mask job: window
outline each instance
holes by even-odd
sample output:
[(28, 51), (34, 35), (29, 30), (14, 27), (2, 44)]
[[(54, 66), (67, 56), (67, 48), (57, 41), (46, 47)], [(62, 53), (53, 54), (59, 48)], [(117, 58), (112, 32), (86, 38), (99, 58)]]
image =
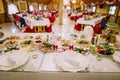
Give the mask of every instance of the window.
[(66, 10), (71, 10), (71, 7), (70, 6), (66, 6)]
[(17, 6), (14, 4), (8, 4), (8, 14), (12, 15), (10, 14), (17, 14), (15, 13), (19, 12)]
[(16, 3), (18, 3), (18, 5), (20, 12), (23, 12), (28, 11), (27, 4), (27, 2), (26, 1), (22, 1), (20, 0)]
[(42, 10), (42, 6), (40, 4), (39, 6), (39, 10)]
[(34, 11), (33, 5), (29, 5), (29, 9), (30, 11)]
[(84, 11), (87, 11), (88, 8), (87, 5), (84, 5)]
[(45, 4), (44, 9), (45, 10), (47, 10), (47, 6)]
[(70, 0), (63, 0), (63, 4), (66, 5), (70, 5)]
[(109, 14), (114, 15), (116, 10), (116, 6), (110, 6), (109, 9)]
[(96, 10), (96, 6), (92, 6), (92, 12), (95, 12)]

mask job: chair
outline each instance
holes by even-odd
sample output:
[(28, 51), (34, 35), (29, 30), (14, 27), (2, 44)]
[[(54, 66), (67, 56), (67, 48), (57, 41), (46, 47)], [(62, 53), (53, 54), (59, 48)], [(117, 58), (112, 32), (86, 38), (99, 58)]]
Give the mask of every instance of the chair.
[(94, 30), (94, 34), (101, 34), (102, 32), (100, 25), (101, 24), (98, 24), (93, 27)]
[(77, 31), (81, 31), (81, 24), (75, 24), (75, 27), (74, 27)]
[(89, 26), (86, 26), (83, 31), (84, 36), (85, 34), (85, 38), (86, 38), (90, 41), (91, 41), (94, 33), (93, 27)]
[(74, 19), (75, 23), (79, 18), (79, 16), (75, 16)]
[(52, 32), (52, 24), (49, 25), (51, 26), (46, 27), (46, 32)]
[(34, 28), (32, 29), (31, 30), (30, 26), (26, 25), (26, 28), (24, 32), (27, 33), (35, 33), (35, 29)]
[(92, 16), (92, 15), (95, 13), (91, 12), (88, 14)]
[(20, 25), (21, 27), (26, 26), (26, 24), (24, 18), (21, 17), (20, 20)]
[(49, 17), (50, 22), (53, 23), (54, 23), (55, 19), (55, 15), (54, 17), (53, 15)]
[(74, 20), (74, 16), (70, 16), (70, 20)]
[(82, 15), (77, 16), (80, 18), (81, 18), (84, 16)]
[(101, 25), (101, 29), (105, 29), (106, 27), (107, 22), (107, 18), (106, 17), (102, 19)]
[(71, 11), (68, 15), (69, 16), (71, 16), (71, 12), (72, 13)]

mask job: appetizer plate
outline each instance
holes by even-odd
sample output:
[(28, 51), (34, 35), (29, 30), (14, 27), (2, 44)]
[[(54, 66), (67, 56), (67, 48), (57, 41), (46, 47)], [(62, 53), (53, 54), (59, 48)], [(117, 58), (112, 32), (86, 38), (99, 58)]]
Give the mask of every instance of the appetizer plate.
[(11, 47), (16, 47), (18, 43), (18, 41), (16, 40), (8, 40), (3, 43), (4, 46), (9, 48), (9, 47), (13, 48)]
[(34, 44), (34, 41), (29, 39), (25, 40), (20, 41), (19, 45), (23, 47), (26, 47)]
[(91, 46), (91, 42), (87, 40), (77, 40), (76, 43), (77, 46), (86, 47), (87, 47)]
[(54, 44), (48, 42), (44, 42), (39, 45), (39, 49), (44, 52), (49, 52), (54, 51), (53, 48)]
[(7, 39), (10, 40), (19, 40), (21, 38), (18, 36), (8, 36)]

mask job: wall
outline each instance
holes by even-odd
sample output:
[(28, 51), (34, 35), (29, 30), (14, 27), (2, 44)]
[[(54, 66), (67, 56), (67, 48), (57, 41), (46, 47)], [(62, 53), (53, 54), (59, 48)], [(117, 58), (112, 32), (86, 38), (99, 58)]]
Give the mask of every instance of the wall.
[(4, 8), (2, 0), (0, 0), (0, 13), (4, 13)]
[(120, 6), (119, 9), (117, 20), (116, 19), (117, 25), (118, 23), (120, 27)]
[(119, 9), (118, 16), (120, 16), (120, 6)]
[(106, 5), (101, 9), (99, 8), (99, 4), (96, 9), (96, 12), (99, 13), (104, 14), (108, 14), (108, 11), (109, 7), (110, 6)]
[(3, 13), (5, 13), (3, 4), (2, 0), (0, 0), (0, 23), (4, 23), (5, 21), (5, 14)]

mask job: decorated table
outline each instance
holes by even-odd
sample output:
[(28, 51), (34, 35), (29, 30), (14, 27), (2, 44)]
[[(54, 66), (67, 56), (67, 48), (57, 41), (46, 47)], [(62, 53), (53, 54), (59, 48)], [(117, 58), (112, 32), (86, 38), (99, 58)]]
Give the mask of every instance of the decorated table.
[[(4, 33), (4, 34), (0, 39), (0, 70), (3, 71), (30, 71), (34, 72), (51, 71), (55, 71), (60, 72), (64, 71), (77, 72), (120, 72), (120, 47), (117, 48), (111, 47), (108, 45), (101, 45), (104, 44), (100, 42), (100, 39), (97, 42), (97, 44), (93, 44), (86, 39), (85, 38), (81, 38), (80, 35), (75, 34), (65, 35), (64, 36), (62, 35), (51, 33), (34, 33), (32, 34), (28, 33), (24, 33), (10, 34)], [(117, 43), (119, 43), (120, 41), (120, 37), (118, 34), (117, 36)], [(100, 37), (101, 36), (97, 35), (98, 38), (100, 38)]]
[[(28, 14), (25, 16), (24, 17), (22, 13), (21, 14), (17, 14), (13, 15), (18, 17), (19, 18), (14, 17), (17, 22), (17, 26), (20, 27), (28, 26), (26, 27), (30, 29), (30, 30), (34, 30), (36, 32), (45, 32), (46, 31), (45, 28), (50, 25), (50, 23), (49, 19), (42, 16), (43, 15), (36, 16), (38, 15)], [(26, 30), (26, 32), (27, 32), (27, 31)], [(29, 32), (29, 31), (28, 30), (28, 32)]]
[[(34, 17), (33, 18), (31, 14), (27, 14), (29, 15), (27, 17), (23, 17), (25, 20), (26, 24), (30, 26), (30, 28), (33, 28), (35, 26), (49, 26), (50, 24), (49, 19), (45, 18), (41, 18), (41, 20), (35, 20)], [(22, 14), (16, 14), (21, 17), (22, 17)]]
[(90, 25), (94, 27), (95, 25), (100, 23), (104, 17), (105, 17), (107, 16), (102, 16), (95, 18), (90, 18), (93, 16), (87, 16), (91, 19), (86, 20), (88, 19), (85, 20), (85, 18), (79, 18), (76, 23), (77, 24), (85, 24)]

